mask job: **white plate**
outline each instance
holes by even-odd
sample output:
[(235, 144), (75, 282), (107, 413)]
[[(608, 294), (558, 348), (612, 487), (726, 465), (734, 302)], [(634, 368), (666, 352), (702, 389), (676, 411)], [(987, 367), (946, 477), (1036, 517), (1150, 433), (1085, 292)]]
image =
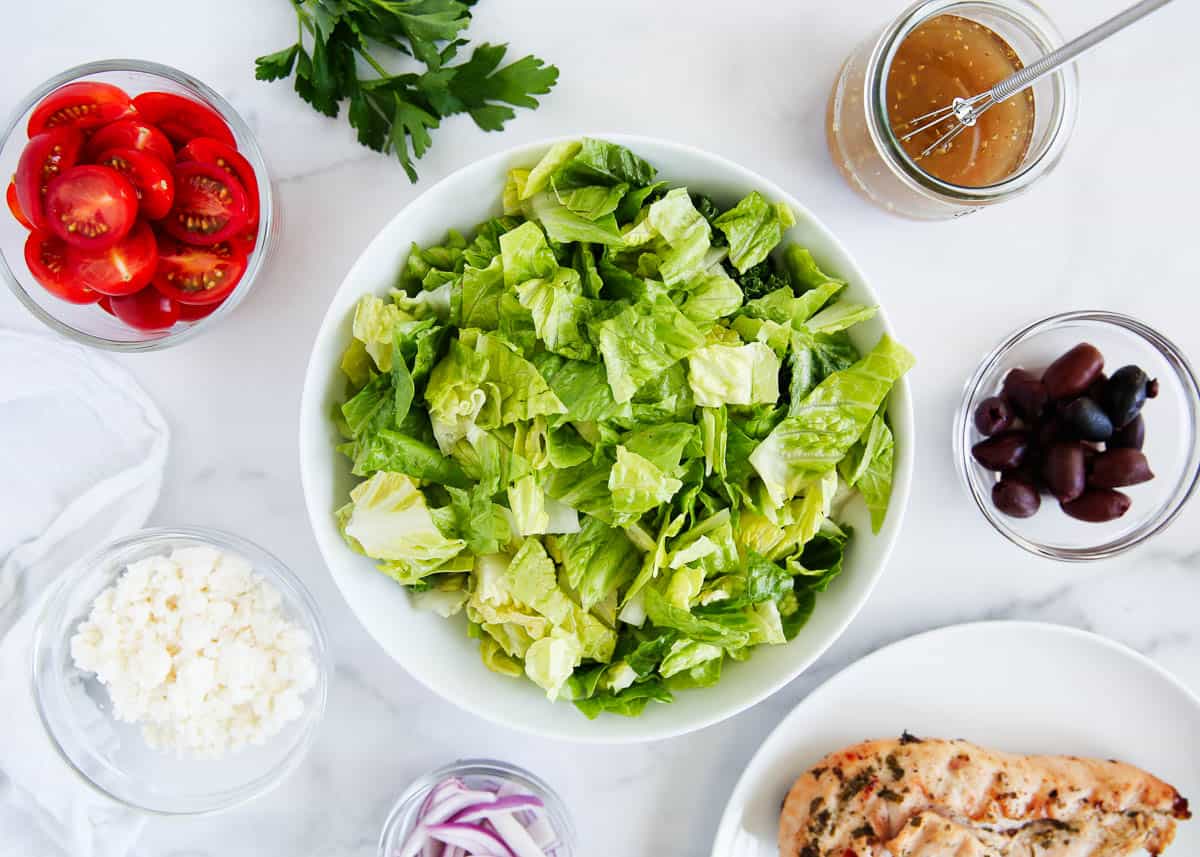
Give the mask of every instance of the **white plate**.
[[(1104, 638), (1068, 627), (1026, 622), (993, 622), (955, 626), (924, 633), (883, 648), (855, 663), (814, 691), (781, 722), (756, 753), (735, 788), (717, 830), (712, 857), (778, 857), (777, 830), (780, 806), (794, 779), (832, 751), (868, 739), (899, 736), (904, 729), (918, 736), (965, 739), (989, 748), (1011, 752), (1115, 758), (1141, 767), (1175, 786), (1185, 796), (1200, 801), (1200, 699), (1146, 657)], [(1180, 857), (1200, 856), (1200, 819), (1180, 824), (1175, 844), (1165, 854)]]
[[(895, 429), (897, 469), (889, 514), (881, 532), (873, 536), (862, 502), (852, 503), (846, 516), (856, 531), (846, 558), (845, 572), (819, 599), (811, 621), (788, 646), (762, 646), (747, 662), (731, 664), (717, 686), (679, 693), (671, 705), (651, 705), (639, 719), (607, 715), (591, 722), (567, 702), (551, 704), (534, 684), (490, 673), (481, 663), (477, 642), (467, 637), (463, 616), (448, 620), (412, 608), (402, 587), (376, 570), (372, 561), (349, 551), (336, 529), (333, 511), (345, 503), (353, 483), (348, 461), (333, 448), (340, 442), (329, 414), (345, 392), (338, 361), (349, 341), (353, 307), (364, 293), (385, 294), (395, 281), (412, 244), (440, 244), (450, 227), (466, 232), (481, 221), (500, 214), (500, 194), (509, 168), (534, 164), (554, 139), (516, 148), (472, 164), (441, 181), (400, 211), (361, 254), (336, 293), (314, 343), (302, 393), (299, 442), (302, 485), (312, 527), (325, 561), (349, 605), (376, 640), (418, 680), (453, 703), (493, 721), (543, 736), (586, 742), (631, 742), (669, 737), (706, 726), (738, 713), (776, 691), (810, 665), (842, 632), (861, 607), (883, 571), (907, 507), (913, 466), (913, 418), (907, 381), (901, 380), (892, 396), (889, 414)], [(624, 135), (595, 135), (629, 147), (659, 169), (659, 177), (712, 196), (720, 205), (731, 205), (753, 189), (794, 207), (799, 221), (784, 237), (810, 249), (822, 267), (850, 281), (844, 296), (867, 304), (881, 304), (862, 271), (834, 236), (800, 202), (766, 179), (725, 159), (683, 145)], [(859, 347), (869, 348), (889, 326), (884, 312), (851, 331)]]

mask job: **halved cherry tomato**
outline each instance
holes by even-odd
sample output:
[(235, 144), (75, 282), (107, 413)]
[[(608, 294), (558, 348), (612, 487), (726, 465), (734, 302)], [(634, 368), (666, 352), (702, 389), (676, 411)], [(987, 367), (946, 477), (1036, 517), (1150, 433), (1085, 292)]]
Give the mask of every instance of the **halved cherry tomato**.
[(28, 122), (27, 131), (31, 138), (49, 128), (69, 126), (81, 129), (95, 128), (133, 114), (133, 105), (128, 95), (119, 87), (99, 81), (79, 81), (65, 85), (53, 91), (36, 106)]
[(223, 300), (215, 303), (204, 305), (194, 305), (178, 303), (176, 304), (179, 310), (179, 316), (180, 320), (194, 322), (210, 315), (214, 312), (225, 302)]
[(103, 250), (91, 251), (71, 248), (67, 258), (76, 280), (81, 286), (104, 295), (123, 296), (139, 291), (149, 285), (156, 269), (158, 260), (158, 248), (154, 233), (146, 222), (140, 220), (129, 234), (113, 246)]
[(247, 226), (257, 225), (259, 214), (259, 188), (255, 173), (251, 165), (236, 149), (219, 140), (201, 137), (189, 141), (179, 152), (179, 160), (184, 161), (193, 161), (216, 165), (238, 180), (246, 192), (247, 198)]
[(112, 314), (132, 327), (142, 330), (164, 330), (170, 328), (180, 317), (180, 307), (176, 302), (152, 287), (147, 287), (135, 293), (111, 298)]
[(70, 262), (70, 248), (61, 238), (46, 230), (34, 230), (27, 239), (24, 249), (26, 263), (32, 275), (47, 291), (68, 302), (79, 304), (95, 303), (102, 295), (87, 288), (78, 282)]
[(83, 143), (82, 133), (75, 128), (66, 127), (52, 129), (32, 138), (22, 151), (14, 178), (16, 193), (21, 209), (36, 227), (48, 228), (44, 213), (43, 199), (50, 182), (77, 163)]
[(106, 295), (101, 297), (97, 303), (97, 305), (107, 313), (111, 315), (114, 315), (111, 303), (111, 298)]
[(257, 224), (252, 226), (248, 225), (243, 229), (229, 238), (228, 242), (235, 251), (244, 255), (248, 258), (253, 252), (256, 246), (258, 230)]
[(47, 225), (70, 245), (87, 250), (101, 250), (114, 245), (127, 235), (135, 222), (137, 213), (137, 194), (131, 183), (119, 173), (108, 167), (93, 165), (77, 165), (55, 178), (47, 189), (44, 204), (44, 213)]
[(170, 170), (157, 158), (148, 152), (131, 149), (110, 149), (100, 154), (94, 161), (97, 165), (111, 168), (126, 178), (134, 188), (139, 201), (139, 211), (144, 217), (154, 220), (162, 218), (170, 211), (174, 198), (174, 178)]
[(10, 211), (15, 219), (26, 229), (31, 230), (35, 228), (34, 226), (26, 216), (21, 208), (17, 194), (15, 181), (10, 181), (6, 193), (6, 201)]
[(246, 194), (240, 183), (224, 170), (214, 165), (194, 162), (180, 162), (175, 169), (175, 200), (172, 210), (164, 222), (165, 229), (176, 238), (198, 245), (209, 245), (221, 242), (235, 234), (245, 226), (247, 221), (247, 201)]
[(146, 92), (135, 97), (132, 102), (140, 116), (163, 131), (175, 143), (181, 145), (197, 137), (215, 138), (232, 146), (236, 145), (234, 137), (228, 126), (216, 111), (193, 99), (168, 92)]
[(179, 303), (200, 306), (219, 303), (232, 291), (245, 271), (246, 256), (235, 251), (227, 242), (201, 247), (164, 238), (159, 241), (159, 260), (153, 283), (158, 290)]
[(173, 146), (165, 134), (157, 128), (137, 118), (128, 118), (106, 125), (95, 131), (88, 140), (85, 149), (85, 159), (94, 162), (99, 154), (111, 149), (132, 149), (146, 152), (156, 157), (167, 167), (172, 167), (176, 160)]

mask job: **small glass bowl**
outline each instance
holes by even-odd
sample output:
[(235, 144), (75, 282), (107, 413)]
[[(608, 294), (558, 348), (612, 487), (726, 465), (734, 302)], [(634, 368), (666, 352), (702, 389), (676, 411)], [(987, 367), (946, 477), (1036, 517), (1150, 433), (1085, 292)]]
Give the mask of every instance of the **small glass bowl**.
[[(1114, 556), (1140, 544), (1167, 527), (1176, 518), (1200, 481), (1200, 386), (1187, 359), (1174, 344), (1149, 326), (1128, 316), (1102, 311), (1080, 311), (1051, 316), (1014, 332), (986, 357), (967, 384), (955, 421), (953, 439), (955, 455), (965, 487), (991, 525), (1017, 545), (1039, 556), (1066, 561), (1089, 561)], [(1025, 519), (1006, 516), (994, 507), (990, 493), (998, 475), (982, 467), (971, 455), (972, 446), (984, 438), (974, 427), (974, 412), (982, 400), (999, 393), (1004, 378), (1012, 368), (1024, 368), (1037, 374), (1070, 348), (1082, 342), (1094, 344), (1104, 356), (1106, 373), (1131, 363), (1139, 366), (1160, 383), (1159, 396), (1147, 401), (1142, 412), (1146, 426), (1144, 450), (1155, 478), (1144, 484), (1119, 489), (1130, 497), (1133, 505), (1123, 517), (1107, 523), (1086, 523), (1066, 516), (1053, 498), (1045, 495), (1039, 512)]]
[(89, 63), (64, 71), (36, 87), (14, 110), (0, 134), (0, 176), (11, 177), (27, 141), (26, 126), (34, 107), (53, 90), (78, 80), (98, 80), (119, 86), (132, 96), (148, 91), (165, 91), (183, 95), (205, 104), (220, 114), (233, 132), (238, 150), (253, 167), (259, 185), (260, 213), (257, 242), (248, 260), (246, 271), (234, 291), (210, 314), (195, 321), (177, 321), (169, 330), (142, 331), (123, 323), (95, 304), (76, 305), (57, 298), (40, 285), (29, 272), (24, 257), (24, 245), (29, 233), (4, 209), (0, 209), (0, 273), (19, 301), (38, 319), (57, 332), (91, 347), (123, 352), (149, 351), (176, 345), (217, 324), (239, 304), (251, 290), (271, 253), (278, 229), (278, 213), (274, 210), (272, 189), (264, 157), (248, 125), (222, 96), (200, 81), (179, 70), (156, 63), (131, 59), (114, 59)]
[(559, 845), (547, 851), (548, 857), (572, 857), (576, 852), (576, 835), (569, 815), (562, 801), (547, 783), (531, 773), (506, 762), (482, 759), (466, 759), (457, 761), (430, 772), (413, 782), (400, 797), (389, 814), (380, 836), (377, 857), (394, 857), (413, 829), (422, 802), (432, 788), (446, 778), (455, 777), (463, 780), (468, 786), (493, 787), (499, 783), (507, 782), (543, 800), (548, 820), (559, 837)]
[[(166, 815), (202, 814), (231, 808), (269, 791), (298, 766), (313, 742), (325, 708), (331, 665), (326, 634), (315, 601), (298, 577), (278, 559), (246, 540), (211, 529), (145, 529), (105, 546), (66, 571), (47, 601), (33, 639), (33, 680), (36, 705), (51, 742), (62, 758), (89, 784), (109, 797), (144, 812)], [(153, 750), (144, 742), (139, 726), (114, 719), (108, 690), (92, 675), (75, 667), (69, 642), (100, 592), (112, 585), (130, 563), (149, 556), (166, 554), (179, 547), (207, 545), (244, 557), (258, 574), (281, 593), (284, 615), (311, 636), (311, 654), (317, 669), (316, 684), (303, 695), (304, 713), (262, 744), (245, 747), (218, 759), (177, 758), (171, 751)]]

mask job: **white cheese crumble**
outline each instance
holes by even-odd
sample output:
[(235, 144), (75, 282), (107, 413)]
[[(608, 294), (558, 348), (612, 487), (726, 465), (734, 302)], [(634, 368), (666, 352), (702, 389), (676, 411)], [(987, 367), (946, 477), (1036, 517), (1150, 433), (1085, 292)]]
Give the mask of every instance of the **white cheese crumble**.
[(79, 669), (93, 673), (107, 687), (117, 720), (141, 724), (143, 736), (150, 747), (203, 758), (216, 758), (251, 744), (261, 744), (303, 713), (302, 694), (317, 682), (310, 635), (284, 617), (280, 592), (260, 577), (243, 557), (207, 546), (177, 549), (168, 556), (153, 556), (131, 563), (114, 583), (94, 600), (90, 614), (70, 641), (73, 661)]

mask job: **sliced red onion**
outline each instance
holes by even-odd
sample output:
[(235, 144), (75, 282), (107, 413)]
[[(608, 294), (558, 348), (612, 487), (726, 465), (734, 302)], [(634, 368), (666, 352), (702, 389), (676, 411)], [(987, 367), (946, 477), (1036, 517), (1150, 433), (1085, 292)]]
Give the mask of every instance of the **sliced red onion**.
[(492, 792), (476, 790), (462, 790), (444, 797), (434, 802), (420, 820), (425, 825), (437, 824), (449, 820), (452, 816), (469, 807), (488, 804), (497, 801), (496, 795)]
[(468, 857), (467, 852), (458, 846), (449, 845), (445, 845), (441, 857)]
[(498, 814), (509, 814), (520, 811), (544, 807), (543, 801), (535, 796), (531, 795), (510, 795), (498, 798), (492, 802), (472, 805), (451, 816), (447, 821), (456, 822), (469, 822), (492, 818)]
[(497, 835), (479, 826), (467, 824), (444, 823), (431, 825), (426, 828), (429, 835), (449, 845), (457, 846), (466, 850), (469, 854), (476, 855), (493, 854), (499, 857), (517, 857)]
[(545, 853), (522, 824), (510, 815), (506, 814), (497, 814), (487, 819), (515, 857), (546, 857)]
[(552, 850), (558, 843), (558, 836), (544, 813), (523, 813), (532, 817), (532, 821), (524, 822), (527, 830), (539, 847), (546, 851)]

